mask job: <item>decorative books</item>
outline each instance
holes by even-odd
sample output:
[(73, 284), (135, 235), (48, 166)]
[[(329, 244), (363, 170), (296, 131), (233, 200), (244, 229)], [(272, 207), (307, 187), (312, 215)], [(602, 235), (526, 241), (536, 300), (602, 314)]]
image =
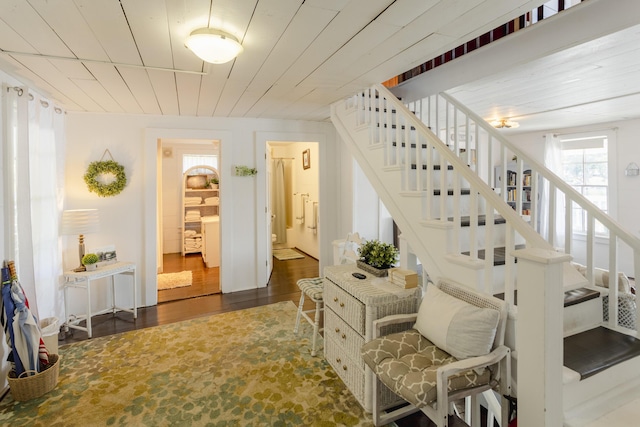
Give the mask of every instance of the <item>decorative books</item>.
[(388, 280), (396, 285), (401, 287), (405, 289), (409, 289), (417, 287), (418, 283), (418, 276), (416, 272), (412, 270), (397, 268), (390, 268), (388, 271)]

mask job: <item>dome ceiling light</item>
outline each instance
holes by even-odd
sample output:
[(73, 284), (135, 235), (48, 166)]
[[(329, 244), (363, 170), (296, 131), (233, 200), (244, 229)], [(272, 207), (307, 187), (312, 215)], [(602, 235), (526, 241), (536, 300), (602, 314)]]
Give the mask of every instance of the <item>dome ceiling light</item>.
[(519, 127), (519, 123), (514, 121), (511, 121), (507, 119), (501, 119), (497, 120), (494, 120), (490, 122), (491, 125), (497, 129), (508, 128), (514, 129)]
[(185, 45), (196, 55), (204, 61), (215, 64), (223, 64), (232, 60), (243, 51), (243, 47), (234, 36), (221, 30), (210, 28), (202, 28), (193, 31), (187, 39)]

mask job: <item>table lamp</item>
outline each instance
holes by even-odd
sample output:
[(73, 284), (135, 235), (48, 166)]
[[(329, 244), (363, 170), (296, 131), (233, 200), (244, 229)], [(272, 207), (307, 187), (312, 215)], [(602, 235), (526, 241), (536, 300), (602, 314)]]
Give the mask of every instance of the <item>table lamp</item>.
[(73, 271), (84, 271), (85, 269), (82, 264), (82, 259), (85, 254), (84, 234), (94, 233), (99, 232), (100, 228), (98, 210), (96, 209), (79, 209), (77, 210), (64, 210), (62, 215), (61, 230), (61, 235), (78, 235), (79, 243), (79, 256), (80, 266)]

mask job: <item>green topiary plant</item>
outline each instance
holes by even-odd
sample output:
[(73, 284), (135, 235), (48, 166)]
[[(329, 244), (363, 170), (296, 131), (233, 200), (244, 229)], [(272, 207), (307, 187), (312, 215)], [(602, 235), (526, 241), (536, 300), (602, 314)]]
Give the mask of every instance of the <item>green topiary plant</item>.
[(395, 265), (399, 252), (397, 248), (391, 244), (387, 244), (376, 240), (368, 240), (363, 243), (358, 250), (359, 259), (363, 262), (371, 266), (381, 269), (389, 268)]
[(87, 265), (98, 263), (99, 259), (97, 255), (93, 253), (88, 253), (83, 256), (82, 260), (82, 264), (86, 266)]

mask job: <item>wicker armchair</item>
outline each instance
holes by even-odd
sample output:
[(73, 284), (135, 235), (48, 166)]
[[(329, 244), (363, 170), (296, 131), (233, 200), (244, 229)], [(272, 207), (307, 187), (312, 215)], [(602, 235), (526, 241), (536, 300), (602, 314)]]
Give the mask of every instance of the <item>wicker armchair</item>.
[[(510, 395), (510, 349), (503, 345), (507, 315), (507, 303), (491, 296), (479, 294), (462, 285), (442, 281), (435, 285), (429, 285), (418, 314), (385, 317), (374, 322), (374, 338), (362, 347), (362, 355), (367, 367), (375, 374), (378, 380), (373, 382), (373, 417), (375, 426), (384, 425), (418, 410), (422, 411), (439, 427), (448, 426), (453, 401), (465, 397), (474, 397), (479, 393), (493, 389), (497, 390), (503, 395)], [(380, 406), (381, 383), (410, 404), (388, 412)], [(380, 337), (380, 331), (388, 325), (410, 322), (416, 320), (415, 329)], [(508, 406), (503, 400), (502, 425), (507, 426)]]

